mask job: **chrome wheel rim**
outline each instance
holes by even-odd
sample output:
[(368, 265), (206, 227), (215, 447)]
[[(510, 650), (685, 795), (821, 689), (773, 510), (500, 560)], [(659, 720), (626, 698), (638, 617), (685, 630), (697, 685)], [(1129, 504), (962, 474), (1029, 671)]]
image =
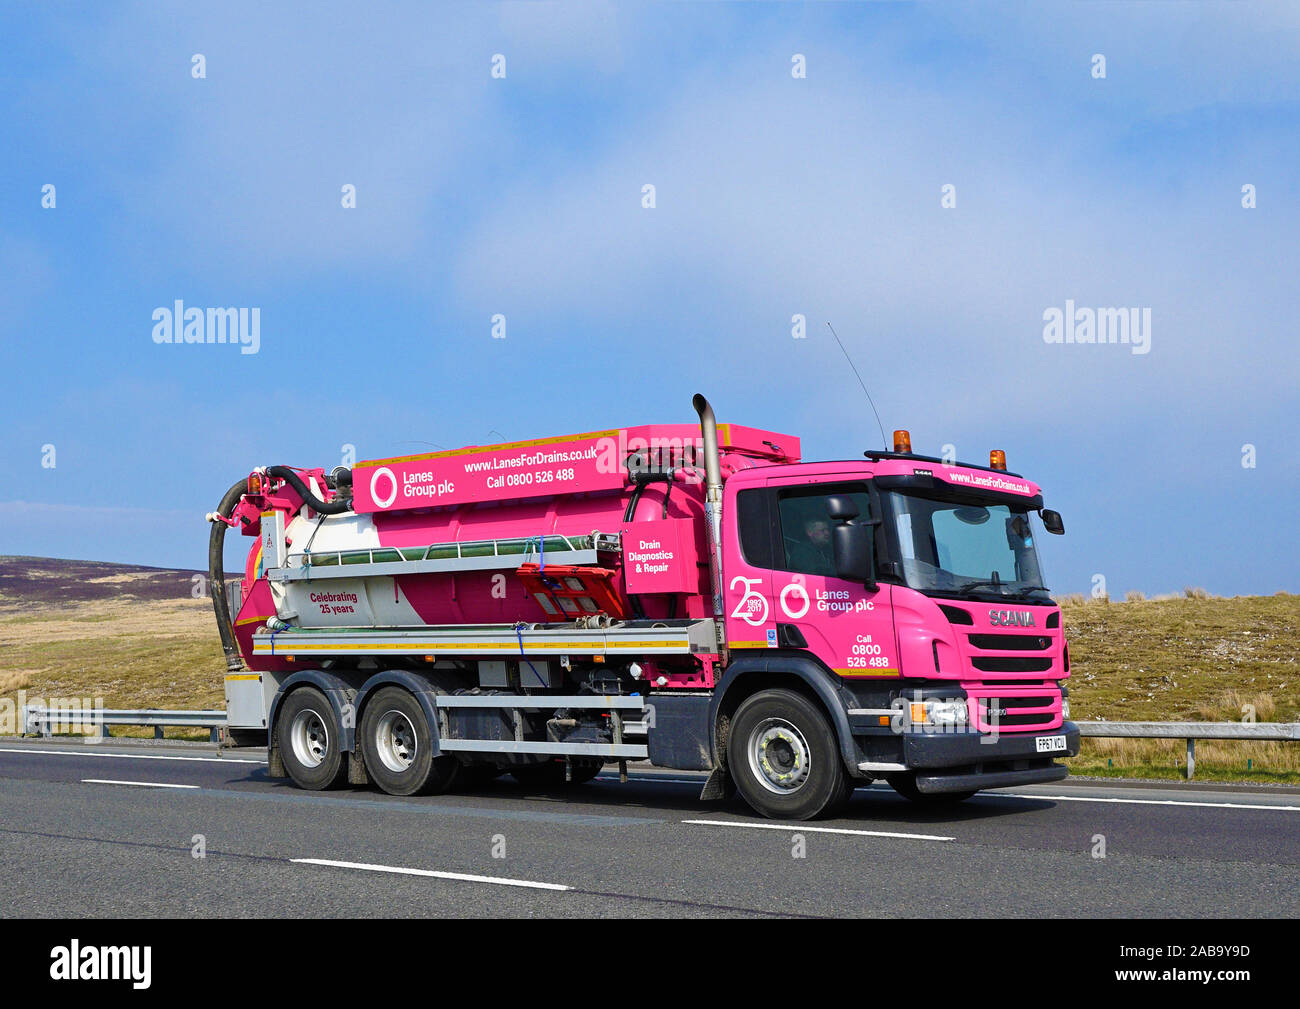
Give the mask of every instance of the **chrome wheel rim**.
[(789, 795), (799, 790), (807, 782), (811, 769), (811, 754), (807, 743), (799, 729), (786, 719), (768, 718), (759, 723), (750, 733), (747, 750), (751, 771), (758, 782), (769, 791), (779, 795)]
[(409, 769), (415, 760), (418, 749), (417, 738), (413, 724), (405, 714), (396, 710), (388, 710), (376, 722), (374, 737), (375, 748), (380, 761), (390, 771), (400, 773)]
[(328, 756), (330, 745), (328, 723), (316, 710), (308, 708), (298, 712), (294, 717), (290, 725), (290, 740), (295, 759), (303, 766), (309, 768), (319, 767)]

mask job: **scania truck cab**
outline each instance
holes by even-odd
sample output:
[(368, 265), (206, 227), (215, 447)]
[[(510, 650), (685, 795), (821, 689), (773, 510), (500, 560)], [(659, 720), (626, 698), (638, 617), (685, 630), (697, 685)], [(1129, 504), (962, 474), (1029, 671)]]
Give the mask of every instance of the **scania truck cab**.
[[(804, 669), (810, 682), (833, 673), (855, 748), (844, 756), (863, 774), (882, 777), (911, 799), (962, 799), (983, 788), (1058, 780), (1067, 771), (1052, 758), (1078, 753), (1078, 729), (1068, 722), (1068, 658), (1058, 610), (1042, 583), (1034, 538), (1042, 501), (1038, 487), (1001, 469), (948, 464), (903, 452), (871, 454), (867, 461), (750, 469), (727, 480), (723, 513), (735, 517), (724, 535), (724, 567), (728, 592), (727, 639), (734, 656), (731, 671)], [(785, 727), (792, 765), (807, 766), (808, 741)], [(1046, 528), (1061, 529), (1060, 516), (1048, 511)], [(771, 774), (760, 759), (759, 777)]]

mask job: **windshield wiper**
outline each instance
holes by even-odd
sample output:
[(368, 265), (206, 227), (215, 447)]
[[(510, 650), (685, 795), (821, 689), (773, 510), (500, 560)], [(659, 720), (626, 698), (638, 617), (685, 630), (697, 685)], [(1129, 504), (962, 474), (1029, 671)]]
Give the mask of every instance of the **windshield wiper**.
[(1039, 592), (1048, 593), (1048, 589), (1043, 586), (1028, 586), (1021, 588), (1012, 587), (1010, 583), (991, 580), (983, 580), (972, 582), (955, 590), (959, 596), (964, 596), (977, 589), (990, 587), (999, 590), (996, 594), (1002, 597), (1020, 597)]
[[(1001, 589), (1007, 584), (998, 580), (982, 580), (969, 583), (956, 589), (958, 595), (965, 595), (970, 591), (985, 586), (990, 586), (996, 589)], [(1005, 593), (1000, 592), (999, 594), (1005, 595)]]

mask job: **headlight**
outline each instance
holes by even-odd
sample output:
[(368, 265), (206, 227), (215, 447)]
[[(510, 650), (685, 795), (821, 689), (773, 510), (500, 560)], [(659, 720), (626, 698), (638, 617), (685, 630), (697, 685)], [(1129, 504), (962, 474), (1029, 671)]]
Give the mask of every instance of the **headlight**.
[(910, 703), (911, 722), (915, 725), (920, 726), (929, 725), (941, 727), (950, 727), (964, 725), (968, 722), (967, 702), (964, 698), (930, 700)]
[(1064, 696), (1062, 700), (1062, 718), (1068, 720), (1070, 717), (1070, 701), (1068, 696)]

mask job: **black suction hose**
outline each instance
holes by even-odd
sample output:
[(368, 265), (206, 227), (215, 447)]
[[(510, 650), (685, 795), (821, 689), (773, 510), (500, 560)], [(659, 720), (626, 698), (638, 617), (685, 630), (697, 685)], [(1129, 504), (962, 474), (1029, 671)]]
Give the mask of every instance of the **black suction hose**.
[[(227, 524), (213, 518), (211, 522), (209, 549), (209, 585), (228, 670), (237, 671), (242, 669), (242, 663), (234, 637), (232, 622), (226, 590), (223, 547)], [(223, 497), (216, 514), (228, 519), (247, 490), (247, 479), (234, 483)]]
[(286, 466), (271, 466), (266, 469), (267, 475), (285, 480), (303, 499), (306, 504), (318, 513), (330, 515), (351, 511), (351, 500), (340, 495), (330, 502), (321, 501), (295, 471)]
[[(224, 564), (224, 537), (228, 527), (225, 523), (214, 519), (210, 530), (209, 553), (209, 584), (228, 669), (233, 671), (242, 669), (242, 661), (234, 638), (232, 622), (226, 591)], [(284, 479), (303, 499), (306, 504), (322, 515), (337, 514), (350, 510), (351, 500), (341, 495), (331, 502), (321, 501), (295, 471), (285, 466), (271, 466), (266, 469), (267, 475)], [(247, 490), (247, 480), (241, 480), (231, 486), (222, 499), (216, 513), (223, 518), (229, 518)], [(345, 470), (346, 478), (336, 483), (350, 485), (350, 474)], [(342, 474), (335, 472), (336, 479)]]

